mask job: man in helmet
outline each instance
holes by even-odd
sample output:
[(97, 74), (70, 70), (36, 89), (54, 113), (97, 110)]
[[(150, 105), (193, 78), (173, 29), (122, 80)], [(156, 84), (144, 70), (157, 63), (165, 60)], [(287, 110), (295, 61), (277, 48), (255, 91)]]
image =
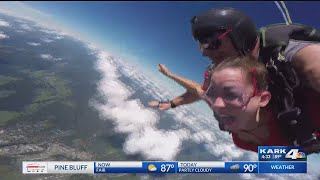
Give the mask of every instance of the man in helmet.
[[(207, 57), (212, 60), (212, 65), (208, 66), (204, 76), (204, 81), (202, 85), (198, 84), (204, 91), (208, 86), (210, 75), (210, 70), (213, 66), (213, 64), (217, 64), (227, 57), (240, 56), (251, 54), (257, 57), (257, 47), (258, 35), (255, 24), (253, 22), (247, 15), (242, 12), (232, 8), (213, 8), (207, 12), (193, 17), (191, 21), (193, 37), (197, 40), (202, 55)], [(192, 103), (201, 99), (194, 91), (187, 90), (187, 92), (182, 95), (175, 98), (169, 102), (155, 102), (155, 101), (148, 103), (152, 106), (157, 107), (162, 110), (166, 110), (178, 106)], [(180, 80), (184, 78), (179, 77)], [(175, 78), (172, 75), (171, 78)]]

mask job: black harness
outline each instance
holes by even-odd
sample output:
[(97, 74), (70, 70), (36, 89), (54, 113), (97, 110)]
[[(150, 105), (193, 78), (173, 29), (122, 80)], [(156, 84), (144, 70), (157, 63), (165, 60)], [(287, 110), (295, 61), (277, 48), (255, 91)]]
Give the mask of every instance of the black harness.
[(280, 126), (291, 145), (305, 148), (308, 154), (316, 152), (320, 152), (320, 135), (319, 137), (320, 130), (315, 128), (311, 119), (304, 108), (305, 100), (302, 93), (307, 86), (304, 82), (302, 77), (298, 75), (298, 74), (292, 66), (291, 62), (287, 61), (284, 56), (284, 51), (290, 39), (297, 40), (320, 42), (320, 35), (319, 31), (311, 27), (299, 24), (292, 24), (288, 25), (282, 24), (276, 24), (261, 28), (261, 34), (260, 38), (262, 44), (260, 52), (260, 58), (266, 65), (269, 74), (270, 80), (268, 89), (272, 95), (271, 104), (274, 112), (277, 116), (278, 122)]

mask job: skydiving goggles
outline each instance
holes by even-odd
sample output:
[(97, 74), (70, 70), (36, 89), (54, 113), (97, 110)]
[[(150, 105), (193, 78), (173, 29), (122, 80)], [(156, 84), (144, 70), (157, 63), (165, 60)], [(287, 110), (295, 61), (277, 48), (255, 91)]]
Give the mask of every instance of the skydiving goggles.
[(216, 100), (218, 99), (216, 98), (221, 98), (225, 106), (232, 107), (242, 108), (246, 106), (249, 102), (251, 98), (255, 96), (261, 94), (258, 92), (257, 85), (255, 74), (256, 71), (255, 68), (251, 71), (253, 82), (254, 89), (253, 93), (247, 93), (246, 88), (241, 83), (237, 84), (233, 84), (231, 88), (227, 86), (222, 88), (216, 87), (210, 83), (210, 84), (206, 92), (202, 95), (202, 99), (203, 99), (209, 104), (211, 108), (213, 108)]
[[(224, 31), (221, 35), (217, 36), (217, 32), (209, 34), (204, 33), (203, 35), (199, 36), (196, 38), (199, 44), (202, 49), (208, 49), (213, 50), (218, 49), (221, 45), (221, 41), (226, 35), (232, 31), (233, 30), (229, 29)], [(219, 32), (221, 32), (220, 30)]]

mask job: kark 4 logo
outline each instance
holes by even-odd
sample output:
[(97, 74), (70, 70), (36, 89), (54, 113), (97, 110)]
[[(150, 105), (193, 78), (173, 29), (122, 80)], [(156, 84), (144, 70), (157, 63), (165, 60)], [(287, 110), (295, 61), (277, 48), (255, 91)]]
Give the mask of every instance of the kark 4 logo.
[(285, 158), (290, 159), (295, 159), (306, 158), (306, 156), (304, 152), (299, 152), (299, 149), (291, 149), (287, 154), (286, 152)]

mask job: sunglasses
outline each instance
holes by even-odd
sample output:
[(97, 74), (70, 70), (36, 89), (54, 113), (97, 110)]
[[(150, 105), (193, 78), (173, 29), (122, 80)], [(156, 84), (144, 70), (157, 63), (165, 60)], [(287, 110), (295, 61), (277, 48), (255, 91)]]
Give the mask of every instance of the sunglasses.
[(255, 68), (249, 73), (251, 73), (253, 82), (254, 90), (252, 94), (248, 94), (245, 90), (245, 89), (240, 86), (238, 88), (230, 89), (219, 89), (215, 88), (211, 83), (209, 86), (206, 92), (202, 95), (202, 99), (206, 101), (209, 105), (211, 107), (213, 107), (215, 102), (217, 98), (221, 98), (225, 106), (241, 108), (245, 107), (249, 102), (251, 98), (255, 96), (261, 94), (258, 92), (256, 79), (255, 76), (256, 70)]
[(219, 90), (210, 86), (209, 87), (205, 94), (202, 95), (204, 100), (212, 107), (214, 106), (216, 100), (219, 98), (223, 101), (224, 105), (230, 107), (234, 107), (241, 108), (247, 105), (249, 102), (252, 96), (248, 95), (244, 90), (242, 90), (239, 88), (236, 92), (231, 90)]
[(199, 36), (197, 39), (197, 40), (199, 44), (202, 49), (207, 49), (214, 50), (218, 49), (221, 45), (221, 41), (226, 35), (232, 31), (231, 29), (227, 30), (225, 32), (218, 36), (216, 36), (216, 33), (207, 35)]

